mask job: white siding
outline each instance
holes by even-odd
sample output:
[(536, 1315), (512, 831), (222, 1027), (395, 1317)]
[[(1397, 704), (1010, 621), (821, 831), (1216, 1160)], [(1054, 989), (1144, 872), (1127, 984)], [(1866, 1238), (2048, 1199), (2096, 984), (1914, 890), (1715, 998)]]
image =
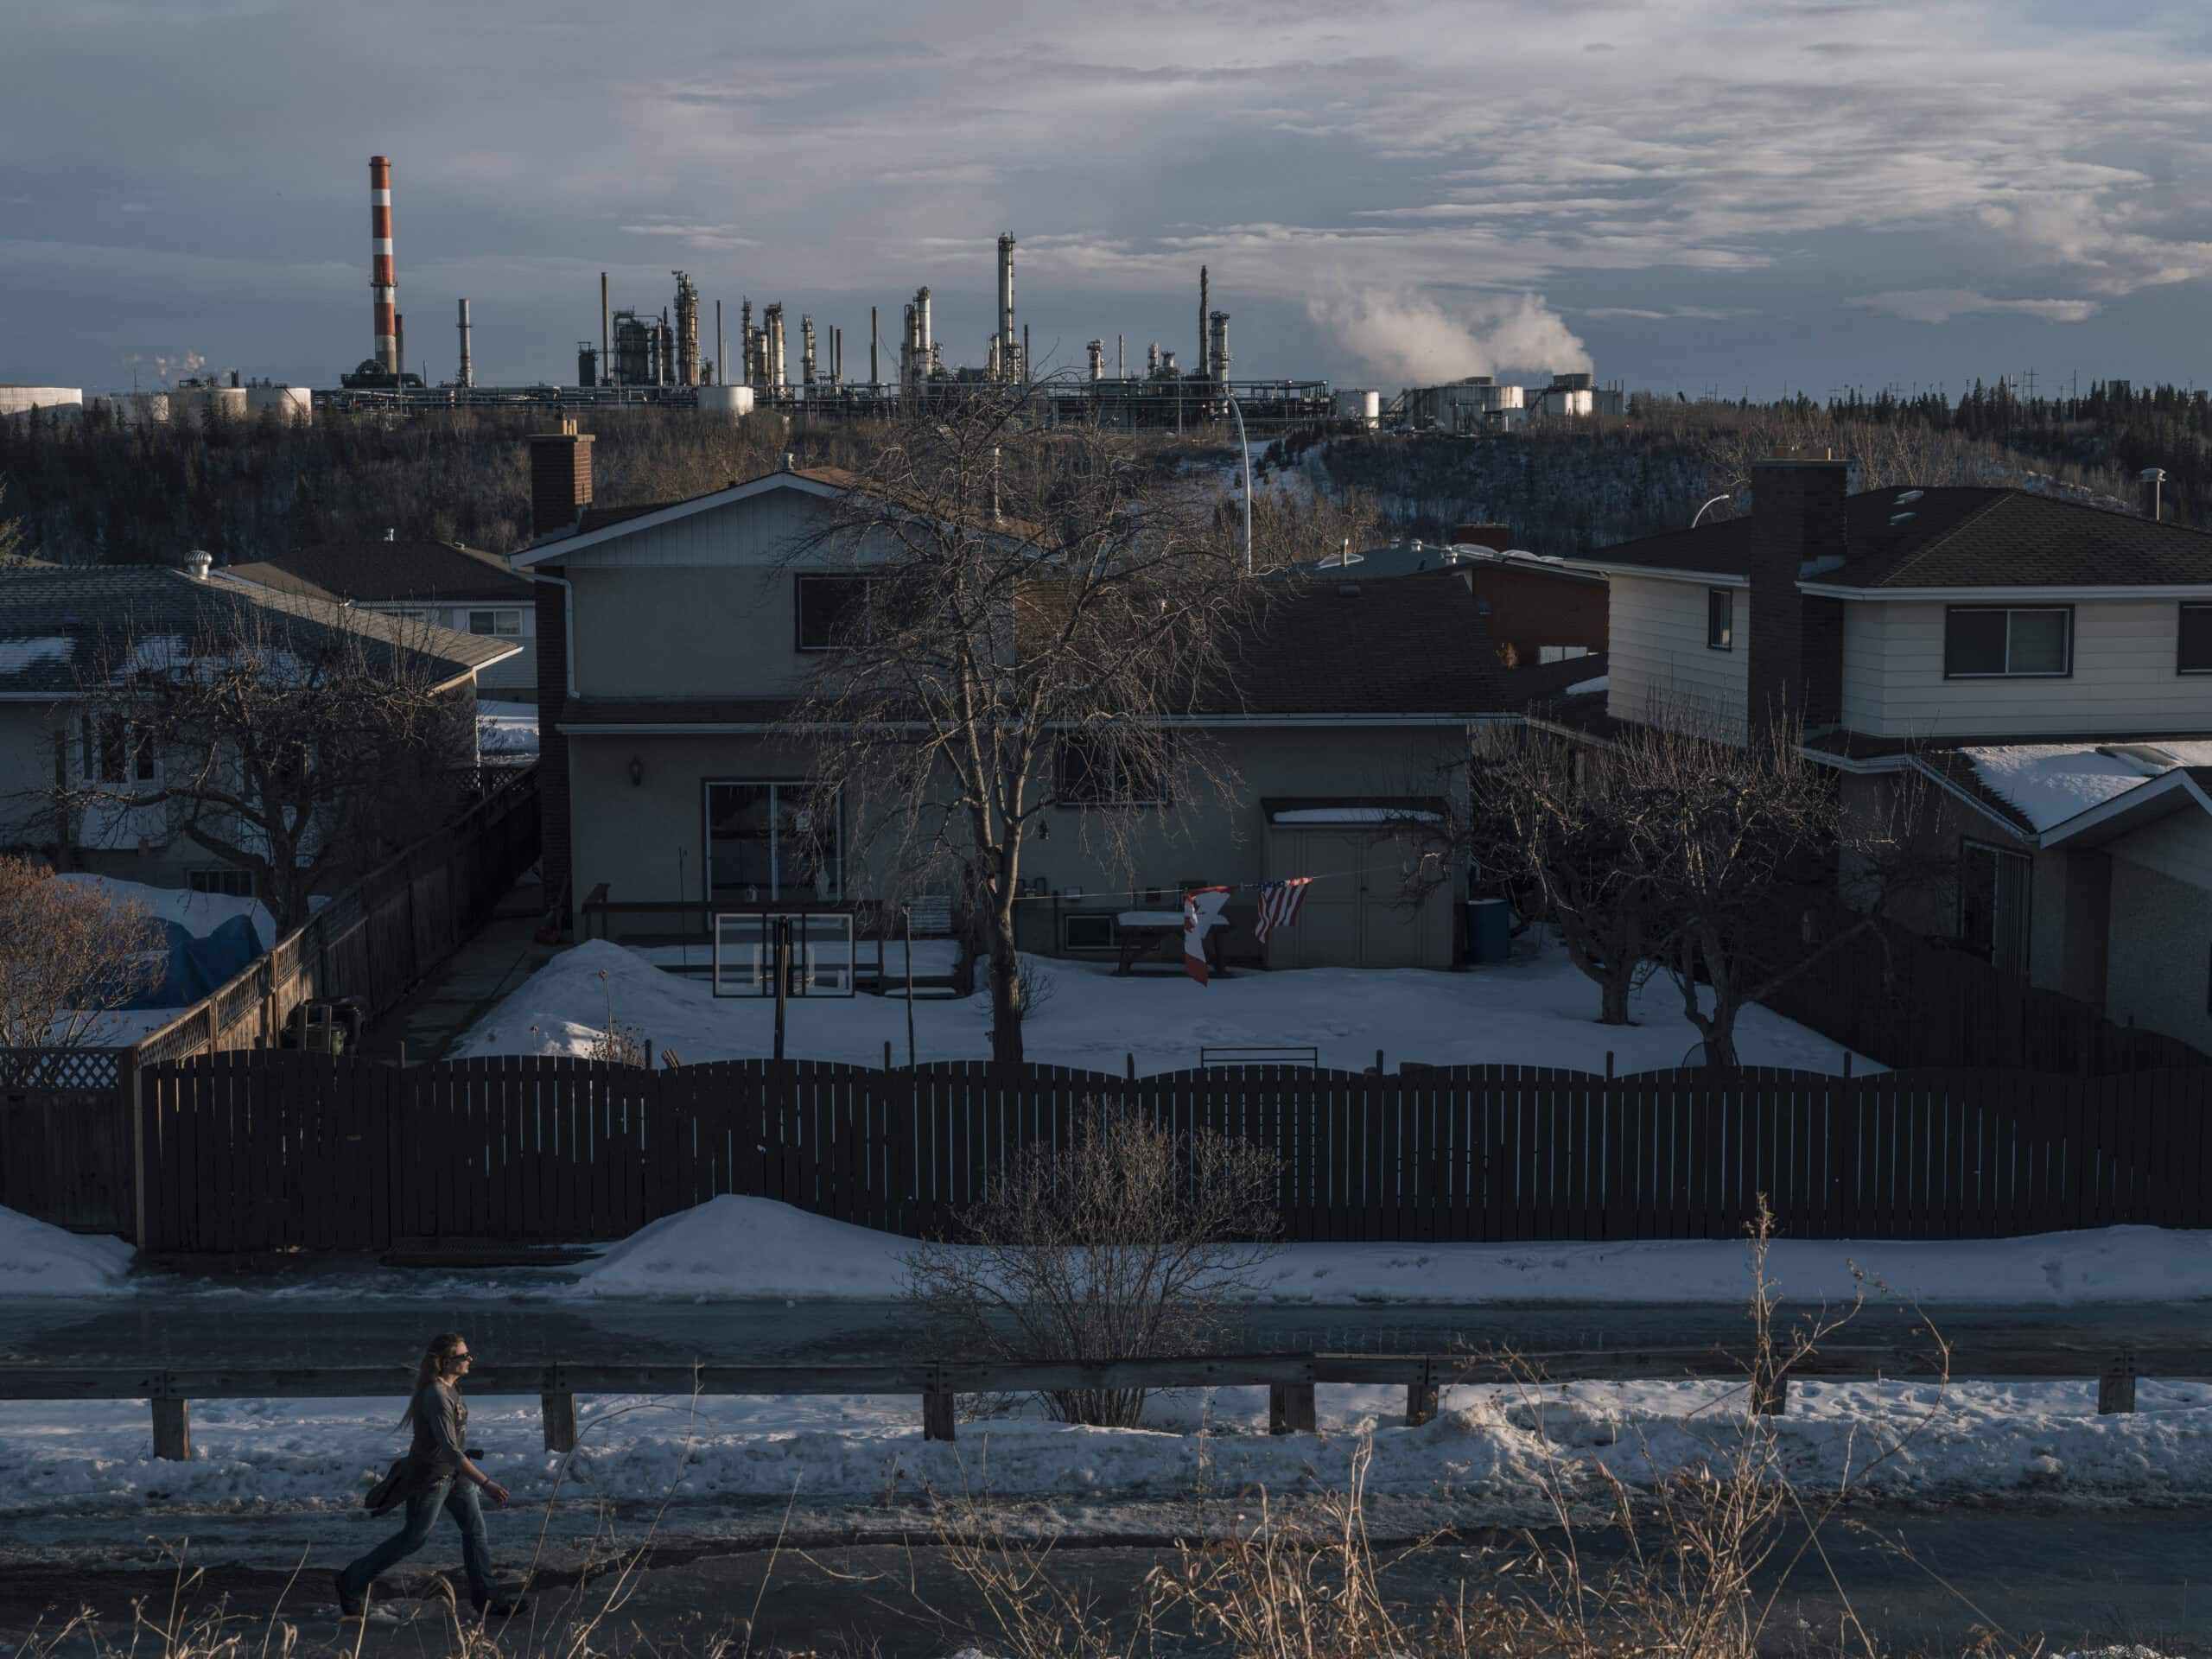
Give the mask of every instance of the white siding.
[(763, 567), (781, 562), (832, 507), (826, 499), (796, 488), (780, 488), (764, 492), (724, 506), (697, 511), (659, 526), (631, 531), (567, 556), (554, 555), (548, 561), (569, 569), (746, 564)]
[(2096, 600), (2075, 602), (2074, 672), (2064, 678), (1943, 678), (1944, 602), (1848, 603), (1846, 611), (1844, 712), (1851, 728), (1874, 735), (1926, 737), (2080, 733), (2102, 735), (2212, 730), (2212, 676), (2181, 677), (2175, 671), (2179, 607), (2171, 601)]
[(761, 564), (715, 568), (580, 569), (573, 570), (575, 686), (580, 696), (734, 698), (787, 695), (800, 684), (815, 659), (797, 651), (794, 575)]
[(2124, 856), (2125, 842), (2115, 847), (2112, 873), (2107, 1016), (2122, 1024), (2134, 1023), (2204, 1048), (2212, 1048), (2212, 898), (2202, 886), (2181, 880)]
[(1735, 587), (1732, 650), (1713, 650), (1707, 645), (1707, 584), (1615, 575), (1610, 585), (1608, 633), (1608, 713), (1617, 719), (1669, 725), (1686, 710), (1696, 721), (1712, 721), (1725, 732), (1741, 733), (1746, 705), (1750, 618), (1749, 592)]
[(2107, 849), (2114, 859), (2132, 862), (2201, 889), (2198, 903), (2212, 909), (2212, 818), (2191, 805), (2110, 844)]

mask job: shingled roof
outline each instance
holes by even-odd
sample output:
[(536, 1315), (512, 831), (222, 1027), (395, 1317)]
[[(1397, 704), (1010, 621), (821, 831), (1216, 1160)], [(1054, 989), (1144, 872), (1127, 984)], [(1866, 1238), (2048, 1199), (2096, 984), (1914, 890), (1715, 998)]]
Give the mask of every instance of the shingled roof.
[[(2012, 488), (1943, 486), (1864, 492), (1846, 499), (1847, 552), (1842, 566), (1808, 577), (1824, 587), (1885, 589), (1974, 588), (2212, 585), (2212, 533)], [(1748, 578), (1752, 520), (1747, 518), (1649, 537), (1593, 551), (1575, 562), (1588, 566)]]
[(432, 540), (348, 543), (300, 550), (275, 559), (226, 567), (225, 575), (282, 592), (320, 599), (382, 601), (482, 599), (528, 603), (534, 591), (531, 579), (514, 571), (504, 557), (458, 543)]
[(271, 625), (318, 639), (342, 632), (360, 638), (375, 662), (408, 664), (442, 683), (517, 653), (516, 642), (433, 627), (318, 599), (248, 586), (217, 573), (200, 582), (175, 569), (149, 566), (50, 567), (0, 569), (0, 698), (16, 700), (69, 696), (108, 653), (151, 636), (188, 640), (237, 628), (240, 620), (258, 610)]

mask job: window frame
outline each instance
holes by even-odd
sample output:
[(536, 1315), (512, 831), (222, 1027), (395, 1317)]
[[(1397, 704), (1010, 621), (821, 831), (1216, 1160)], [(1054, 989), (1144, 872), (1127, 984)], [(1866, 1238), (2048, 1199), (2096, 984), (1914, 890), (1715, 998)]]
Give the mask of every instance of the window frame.
[[(1733, 608), (1734, 589), (1724, 587), (1710, 587), (1707, 589), (1707, 605), (1706, 646), (1709, 651), (1733, 652)], [(1715, 639), (1714, 613), (1716, 601), (1726, 607), (1726, 618), (1723, 625), (1717, 632), (1720, 637)]]
[[(2177, 609), (2176, 673), (2181, 677), (2212, 677), (2212, 601), (2184, 601), (2178, 602)], [(2204, 638), (2202, 643), (2206, 653), (2202, 665), (2191, 667), (2183, 659), (2186, 620), (2191, 612), (2201, 613), (2203, 619)]]
[[(1089, 950), (1110, 951), (1119, 949), (1118, 923), (1114, 912), (1103, 911), (1070, 911), (1062, 914), (1061, 947), (1064, 951)], [(1078, 943), (1072, 936), (1077, 924), (1090, 925), (1094, 923), (1103, 925), (1105, 936), (1103, 943), (1095, 944)]]
[[(523, 637), (523, 611), (521, 607), (496, 607), (480, 609), (470, 607), (464, 612), (465, 630), (473, 636), (501, 639), (519, 639)], [(488, 629), (480, 630), (475, 625), (479, 616), (491, 619), (492, 625)], [(513, 626), (511, 630), (498, 626), (501, 618), (512, 618)]]
[(770, 876), (760, 903), (776, 905), (816, 902), (846, 905), (847, 846), (843, 840), (843, 806), (842, 788), (838, 791), (832, 833), (836, 876), (834, 893), (826, 899), (785, 891), (781, 866), (780, 818), (783, 791), (810, 791), (814, 786), (802, 777), (702, 776), (699, 781), (702, 829), (702, 895), (711, 914), (715, 907), (713, 817), (710, 793), (715, 786), (768, 789), (770, 792)]
[(794, 573), (793, 598), (793, 648), (799, 652), (814, 653), (848, 649), (851, 646), (832, 643), (807, 644), (805, 593), (808, 582), (848, 582), (861, 584), (861, 605), (868, 603), (867, 587), (882, 578), (864, 573), (839, 571), (801, 571)]
[[(1944, 680), (2062, 679), (2073, 677), (2075, 664), (2075, 607), (2069, 604), (2031, 605), (1947, 605), (1944, 608), (1943, 677)], [(1962, 671), (1955, 667), (1950, 625), (1955, 615), (1993, 613), (2005, 617), (2005, 666), (1998, 671)], [(2014, 615), (2057, 613), (2064, 618), (2064, 666), (2059, 670), (2014, 670), (2011, 665), (2012, 652), (2011, 620)]]
[(2033, 856), (2020, 849), (1961, 835), (1960, 841), (1960, 877), (1957, 893), (1956, 936), (1963, 944), (1967, 944), (1966, 870), (1968, 861), (1976, 854), (1988, 854), (1993, 861), (1993, 901), (2000, 895), (1999, 877), (2006, 858), (2016, 861), (2021, 899), (2018, 929), (2018, 962), (1999, 963), (1996, 956), (1998, 931), (1993, 914), (1990, 948), (1986, 957), (1978, 949), (1969, 952), (2024, 980), (2030, 971), (2032, 945)]
[(207, 866), (191, 868), (186, 871), (187, 891), (219, 897), (255, 898), (251, 872), (228, 866)]

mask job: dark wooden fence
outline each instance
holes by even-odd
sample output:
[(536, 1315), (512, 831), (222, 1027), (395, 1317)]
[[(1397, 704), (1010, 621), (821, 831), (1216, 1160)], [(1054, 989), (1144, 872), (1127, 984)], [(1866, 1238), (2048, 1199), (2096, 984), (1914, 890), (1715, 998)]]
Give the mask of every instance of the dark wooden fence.
[(2176, 1039), (2117, 1024), (2090, 1006), (2057, 992), (2035, 988), (1978, 957), (1895, 929), (1884, 935), (1865, 934), (1780, 988), (1765, 1004), (1843, 1046), (1894, 1067), (2012, 1067), (2092, 1076), (2212, 1065), (2212, 1057)]
[(2194, 1228), (2212, 1218), (2205, 1175), (2212, 1069), (2098, 1078), (2010, 1071), (1916, 1071), (1847, 1078), (1793, 1071), (1656, 1072), (1614, 1078), (1533, 1067), (1410, 1067), (1389, 1076), (1255, 1066), (1130, 1078), (1049, 1066), (959, 1063), (895, 1071), (802, 1062), (734, 1061), (654, 1071), (544, 1057), (505, 1057), (403, 1068), (348, 1058), (264, 1052), (216, 1054), (149, 1070), (142, 1078), (145, 1246), (157, 1252), (385, 1249), (398, 1239), (610, 1239), (723, 1193), (761, 1195), (829, 1217), (911, 1236), (942, 1229), (1020, 1145), (1066, 1141), (1087, 1099), (1124, 1106), (1175, 1129), (1214, 1128), (1265, 1146), (1280, 1160), (1279, 1212), (1292, 1239), (1403, 1241), (1717, 1238), (1737, 1236), (1763, 1192), (1791, 1236), (1932, 1238), (1981, 1236), (2132, 1223)]

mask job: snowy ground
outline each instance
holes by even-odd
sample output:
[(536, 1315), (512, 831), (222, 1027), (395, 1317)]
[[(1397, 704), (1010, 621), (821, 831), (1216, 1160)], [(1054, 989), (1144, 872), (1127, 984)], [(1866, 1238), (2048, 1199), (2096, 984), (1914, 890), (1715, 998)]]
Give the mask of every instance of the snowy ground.
[(118, 1238), (73, 1234), (0, 1206), (0, 1297), (35, 1296), (86, 1297), (119, 1293), (124, 1289), (134, 1252), (131, 1247)]
[(258, 899), (155, 887), (111, 877), (76, 873), (64, 873), (57, 880), (99, 890), (114, 904), (130, 903), (141, 906), (154, 919), (180, 923), (194, 938), (205, 938), (221, 925), (241, 914), (251, 918), (261, 949), (265, 952), (275, 943), (276, 931), (271, 913)]
[[(1538, 949), (1532, 933), (1511, 962), (1460, 973), (1365, 969), (1249, 970), (1202, 988), (1177, 973), (1116, 978), (1109, 966), (1039, 957), (1029, 959), (1049, 989), (1023, 1030), (1031, 1060), (1119, 1073), (1132, 1053), (1141, 1074), (1196, 1065), (1202, 1046), (1317, 1046), (1324, 1065), (1364, 1070), (1382, 1051), (1387, 1070), (1407, 1059), (1433, 1064), (1509, 1063), (1605, 1071), (1609, 1050), (1619, 1072), (1676, 1067), (1699, 1039), (1668, 982), (1654, 980), (1632, 1001), (1632, 1026), (1607, 1027), (1597, 1022), (1598, 990), (1553, 943)], [(773, 1005), (767, 998), (715, 998), (705, 982), (668, 973), (635, 951), (594, 940), (557, 957), (462, 1037), (454, 1054), (585, 1053), (613, 1015), (689, 1064), (772, 1052)], [(906, 1006), (902, 999), (868, 995), (798, 999), (789, 1003), (786, 1052), (799, 1058), (880, 1065), (887, 1040), (896, 1062), (906, 1058)], [(1846, 1051), (1797, 1024), (1756, 1006), (1741, 1014), (1737, 1040), (1745, 1064), (1838, 1071)], [(988, 997), (918, 1002), (915, 1057), (923, 1062), (988, 1057)], [(1854, 1054), (1854, 1072), (1882, 1069)]]
[[(1141, 1430), (1077, 1429), (1043, 1421), (1033, 1404), (1004, 1420), (963, 1423), (953, 1445), (922, 1441), (918, 1397), (597, 1397), (579, 1402), (581, 1449), (570, 1465), (542, 1451), (537, 1400), (479, 1396), (472, 1404), (471, 1438), (486, 1447), (485, 1466), (526, 1505), (560, 1491), (573, 1501), (648, 1497), (850, 1499), (961, 1490), (1057, 1500), (1071, 1526), (1105, 1501), (1226, 1496), (1261, 1485), (1284, 1494), (1343, 1487), (1357, 1449), (1371, 1445), (1370, 1491), (1433, 1503), (1440, 1517), (1505, 1519), (1528, 1516), (1547, 1459), (1608, 1469), (1631, 1484), (1711, 1457), (1737, 1433), (1745, 1402), (1738, 1384), (1702, 1381), (1550, 1387), (1457, 1386), (1446, 1389), (1439, 1418), (1419, 1429), (1402, 1427), (1403, 1389), (1323, 1386), (1318, 1434), (1267, 1436), (1264, 1389), (1220, 1389), (1154, 1397)], [(2093, 1382), (1802, 1382), (1777, 1426), (1783, 1457), (1808, 1488), (1923, 1501), (2018, 1494), (2083, 1499), (2170, 1499), (2212, 1494), (2212, 1385), (2145, 1382), (2136, 1414), (2098, 1417)], [(180, 1510), (346, 1510), (404, 1446), (395, 1398), (211, 1402), (194, 1406), (194, 1462), (156, 1462), (143, 1402), (0, 1404), (0, 1514), (87, 1511), (174, 1517)]]
[(535, 703), (480, 700), (477, 704), (478, 747), (480, 755), (505, 760), (537, 756), (540, 749), (539, 710)]

